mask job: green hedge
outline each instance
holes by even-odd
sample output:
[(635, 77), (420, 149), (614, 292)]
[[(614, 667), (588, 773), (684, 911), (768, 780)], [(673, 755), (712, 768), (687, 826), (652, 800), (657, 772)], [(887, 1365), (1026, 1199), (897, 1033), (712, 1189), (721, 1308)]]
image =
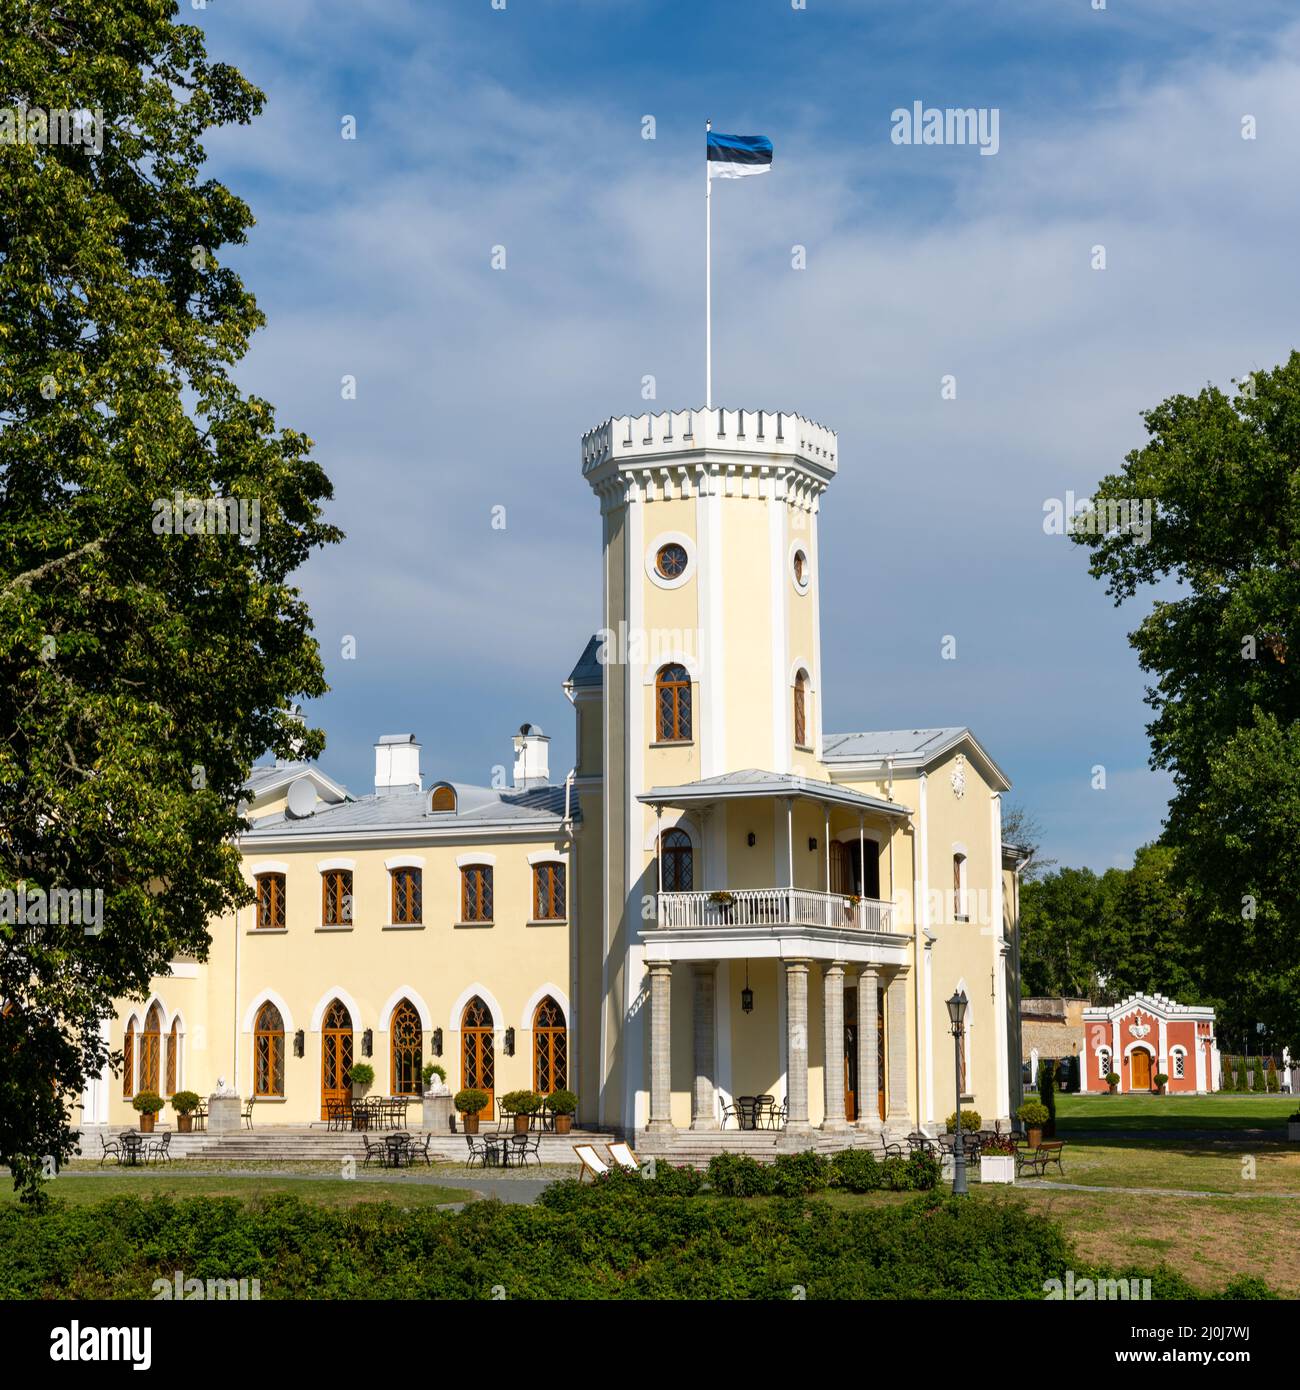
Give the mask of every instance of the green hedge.
[[(484, 1299), (498, 1286), (511, 1299), (789, 1299), (800, 1286), (809, 1298), (1042, 1298), (1044, 1280), (1066, 1276), (1143, 1277), (1143, 1270), (1096, 1270), (1075, 1259), (1059, 1227), (1015, 1200), (963, 1200), (932, 1194), (899, 1204), (842, 1209), (808, 1198), (754, 1202), (660, 1195), (636, 1178), (573, 1197), (571, 1183), (536, 1207), (480, 1201), (457, 1213), (379, 1203), (334, 1209), (279, 1195), (248, 1206), (235, 1199), (117, 1199), (93, 1206), (55, 1204), (45, 1212), (0, 1208), (0, 1298), (150, 1298), (155, 1278), (258, 1278), (263, 1299)], [(1180, 1275), (1148, 1271), (1157, 1299), (1196, 1296)], [(1226, 1290), (1239, 1297), (1264, 1297), (1268, 1291), (1254, 1282)]]

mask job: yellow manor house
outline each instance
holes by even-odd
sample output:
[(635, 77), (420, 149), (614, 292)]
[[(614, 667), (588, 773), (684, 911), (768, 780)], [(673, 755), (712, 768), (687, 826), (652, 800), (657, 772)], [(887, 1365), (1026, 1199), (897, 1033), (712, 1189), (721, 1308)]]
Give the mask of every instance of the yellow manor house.
[[(375, 1068), (373, 1094), (418, 1096), (423, 1064), (440, 1062), (452, 1089), (575, 1091), (579, 1126), (631, 1136), (649, 1154), (724, 1146), (760, 1096), (780, 1147), (841, 1146), (943, 1124), (960, 1090), (989, 1127), (1021, 1100), (1017, 923), (1020, 850), (1002, 843), (1000, 800), (1011, 784), (966, 727), (835, 733), (823, 729), (818, 512), (838, 468), (836, 433), (793, 414), (715, 409), (609, 419), (581, 439), (581, 472), (601, 504), (603, 621), (563, 686), (576, 714), (576, 768), (552, 781), (545, 734), (526, 723), (514, 738), (514, 784), (496, 789), (439, 780), (413, 735), (384, 735), (376, 745), (374, 792), (354, 796), (320, 769), (300, 762), (253, 769), (241, 852), (257, 903), (214, 923), (208, 962), (176, 961), (146, 1001), (123, 1002), (109, 1032), (125, 1068), (92, 1081), (83, 1100), (83, 1125), (132, 1125), (136, 1091), (232, 1091), (255, 1100), (256, 1126), (319, 1124), (349, 1090), (349, 1066), (363, 1059)], [(946, 1000), (960, 990), (970, 999), (960, 1050), (954, 1043)]]

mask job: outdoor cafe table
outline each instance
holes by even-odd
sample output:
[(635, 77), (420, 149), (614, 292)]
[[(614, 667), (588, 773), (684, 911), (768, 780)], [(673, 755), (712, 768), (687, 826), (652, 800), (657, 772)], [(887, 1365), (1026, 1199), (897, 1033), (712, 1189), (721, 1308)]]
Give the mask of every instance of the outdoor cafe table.
[(396, 1168), (401, 1166), (403, 1158), (408, 1155), (410, 1142), (410, 1135), (405, 1132), (384, 1135), (384, 1165)]
[(137, 1166), (145, 1151), (145, 1136), (141, 1133), (134, 1131), (128, 1131), (121, 1134), (122, 1152), (122, 1162), (130, 1166)]

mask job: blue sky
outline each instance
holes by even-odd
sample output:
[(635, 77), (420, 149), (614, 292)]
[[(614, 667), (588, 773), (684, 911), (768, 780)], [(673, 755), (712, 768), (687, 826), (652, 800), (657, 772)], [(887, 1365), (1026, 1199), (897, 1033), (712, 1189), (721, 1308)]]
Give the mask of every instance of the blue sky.
[[(824, 712), (828, 730), (970, 724), (1043, 824), (1050, 857), (1104, 870), (1159, 833), (1169, 784), (1148, 768), (1143, 679), (1125, 639), (1143, 608), (1113, 609), (1076, 546), (1042, 531), (1044, 501), (1088, 491), (1144, 439), (1139, 410), (1285, 358), (1297, 299), (1295, 135), (1300, 119), (1300, 28), (1293, 3), (1166, 0), (1010, 0), (919, 5), (779, 0), (482, 0), (213, 0), (183, 17), (206, 28), (210, 57), (234, 63), (268, 94), (263, 118), (210, 139), (210, 170), (250, 201), (258, 220), (247, 247), (228, 253), (270, 319), (239, 375), (312, 439), (337, 491), (330, 512), (349, 538), (302, 570), (333, 692), (309, 711), (329, 734), (324, 766), (359, 792), (370, 788), (377, 735), (411, 730), (421, 737), (425, 775), (487, 782), (524, 718), (552, 732), (552, 773), (572, 763), (571, 712), (559, 686), (600, 617), (599, 512), (578, 471), (578, 435), (609, 415), (642, 411), (641, 378), (656, 376), (658, 409), (702, 405), (703, 123), (774, 140), (774, 173), (715, 189), (715, 404), (798, 411), (840, 431), (840, 473), (821, 510)], [(914, 103), (999, 109), (1000, 151), (890, 143), (890, 112)], [(490, 269), (492, 246), (506, 246), (507, 270)], [(940, 659), (944, 636), (957, 637), (957, 661)], [(356, 400), (340, 399), (343, 375), (357, 378)], [(956, 376), (957, 399), (940, 399), (943, 376)]]

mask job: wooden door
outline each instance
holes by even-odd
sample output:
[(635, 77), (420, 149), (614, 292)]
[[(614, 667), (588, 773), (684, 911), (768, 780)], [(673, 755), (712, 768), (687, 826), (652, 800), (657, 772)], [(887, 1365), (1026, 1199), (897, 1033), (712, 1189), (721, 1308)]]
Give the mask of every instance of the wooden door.
[(877, 1055), (878, 1095), (877, 1099), (879, 1118), (883, 1122), (886, 1116), (886, 1089), (885, 1084), (886, 1068), (885, 992), (883, 987), (878, 987), (877, 1028)]
[(487, 1103), (479, 1115), (480, 1120), (491, 1121), (494, 1111), (494, 1022), (490, 1011), (481, 998), (475, 996), (466, 1006), (462, 1016), (462, 1088), (479, 1090), (487, 1093)]
[(353, 1058), (353, 1026), (349, 1011), (337, 998), (330, 1005), (325, 1014), (322, 1033), (321, 1119), (328, 1119), (327, 1102), (344, 1102), (350, 1095), (351, 1086), (350, 1075)]
[(1151, 1084), (1150, 1053), (1137, 1047), (1130, 1055), (1131, 1083), (1131, 1089), (1135, 1091), (1150, 1091)]
[(844, 1042), (845, 1092), (845, 1118), (851, 1123), (857, 1119), (858, 1063), (857, 1052), (857, 989), (845, 990), (844, 1006), (845, 1014)]

